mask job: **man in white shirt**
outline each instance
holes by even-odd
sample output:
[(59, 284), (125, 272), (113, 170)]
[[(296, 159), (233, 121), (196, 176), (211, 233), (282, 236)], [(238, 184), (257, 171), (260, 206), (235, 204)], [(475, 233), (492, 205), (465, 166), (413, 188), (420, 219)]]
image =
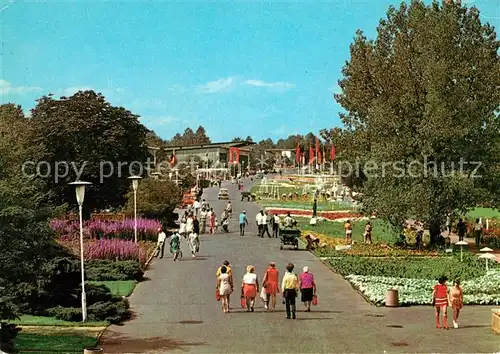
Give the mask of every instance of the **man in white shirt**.
[(193, 216), (194, 215), (190, 214), (187, 219), (186, 224), (186, 236), (189, 236), (192, 232), (193, 234), (194, 227), (194, 223)]
[(279, 216), (275, 213), (273, 217), (272, 215), (273, 225), (272, 223), (273, 229), (273, 235), (276, 239), (278, 236), (279, 230), (280, 220)]
[(258, 236), (262, 238), (263, 238), (263, 230), (265, 221), (264, 217), (265, 217), (263, 210), (259, 210), (261, 211), (256, 215), (256, 223), (258, 227)]
[(267, 210), (264, 214), (263, 219), (263, 223), (262, 238), (266, 232), (269, 238), (271, 238), (272, 237), (270, 233), (269, 234), (269, 229), (268, 225), (270, 221), (270, 218), (267, 212)]
[(288, 212), (287, 215), (284, 220), (284, 227), (289, 227), (289, 228), (293, 227), (294, 221), (290, 214), (290, 212)]
[(193, 205), (194, 209), (194, 214), (195, 212), (196, 217), (199, 217), (200, 207), (201, 209), (201, 203), (197, 200), (196, 199)]
[(231, 217), (232, 211), (232, 205), (230, 200), (227, 205), (225, 210), (228, 214), (228, 217)]
[(158, 233), (157, 250), (158, 250), (156, 256), (157, 258), (159, 254), (161, 256), (158, 258), (163, 258), (164, 254), (164, 249), (166, 237), (166, 235), (161, 228), (158, 229), (159, 235)]
[(200, 214), (200, 234), (204, 234), (206, 231), (207, 220), (208, 214), (206, 209), (204, 208), (202, 208)]

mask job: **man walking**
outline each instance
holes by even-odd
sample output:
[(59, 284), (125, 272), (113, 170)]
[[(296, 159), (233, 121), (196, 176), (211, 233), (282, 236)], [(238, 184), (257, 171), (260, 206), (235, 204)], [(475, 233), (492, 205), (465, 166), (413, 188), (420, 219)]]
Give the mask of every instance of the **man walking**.
[(204, 234), (206, 231), (207, 220), (208, 214), (206, 209), (204, 208), (206, 207), (202, 207), (202, 209), (200, 213), (200, 234)]
[(283, 298), (285, 299), (286, 315), (286, 319), (296, 319), (296, 297), (298, 296), (299, 288), (299, 284), (297, 275), (293, 273), (294, 266), (293, 263), (288, 263), (286, 270), (287, 270), (283, 278), (282, 283)]
[(263, 217), (263, 226), (262, 235), (263, 237), (266, 232), (268, 236), (270, 238), (272, 237), (269, 231), (268, 225), (270, 221), (270, 218), (267, 211), (266, 211)]
[(160, 256), (159, 258), (162, 259), (164, 255), (164, 249), (166, 237), (166, 235), (161, 228), (158, 229), (159, 235), (158, 233), (157, 250), (156, 257)]
[(193, 205), (194, 209), (194, 215), (197, 217), (199, 217), (200, 207), (201, 209), (201, 203), (197, 200), (196, 199)]
[(263, 228), (264, 218), (264, 214), (263, 210), (259, 210), (261, 211), (256, 215), (256, 223), (258, 227), (258, 236), (262, 238), (263, 236)]
[(246, 215), (246, 211), (244, 209), (239, 216), (240, 235), (240, 236), (244, 236), (245, 226), (248, 225), (248, 220)]
[(190, 249), (192, 253), (192, 257), (195, 258), (197, 253), (199, 252), (199, 248), (200, 244), (199, 237), (200, 227), (199, 222), (196, 217), (195, 215), (193, 218), (193, 232), (189, 234), (189, 243)]
[(273, 237), (277, 238), (278, 236), (279, 231), (280, 219), (277, 213), (276, 212), (272, 218), (273, 222), (272, 226), (273, 228)]

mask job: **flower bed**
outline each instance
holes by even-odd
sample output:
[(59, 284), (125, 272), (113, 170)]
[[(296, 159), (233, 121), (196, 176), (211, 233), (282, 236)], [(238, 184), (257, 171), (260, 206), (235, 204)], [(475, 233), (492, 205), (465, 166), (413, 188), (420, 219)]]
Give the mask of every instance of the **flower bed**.
[[(330, 220), (357, 219), (363, 218), (363, 215), (358, 213), (347, 211), (318, 211), (317, 216)], [(266, 208), (266, 212), (273, 214), (277, 214), (281, 216), (285, 215), (289, 213), (293, 216), (312, 217), (312, 210), (295, 209), (287, 208)]]
[[(148, 258), (155, 249), (155, 244), (151, 242), (146, 242), (142, 241), (136, 244), (135, 242), (131, 241), (116, 239), (103, 239), (99, 240), (88, 240), (84, 242), (84, 260), (104, 260), (121, 261), (130, 260), (137, 261), (140, 265), (142, 269), (145, 265)], [(63, 247), (67, 248), (78, 257), (80, 254), (80, 241), (76, 238), (64, 237), (58, 241)]]
[[(96, 220), (86, 221), (84, 224), (84, 236), (88, 238), (116, 238), (128, 240), (132, 240), (134, 237), (134, 219), (127, 219), (123, 221), (114, 221)], [(58, 237), (68, 237), (79, 236), (79, 221), (71, 221), (56, 219), (50, 221), (49, 225)], [(137, 224), (138, 238), (142, 240), (150, 240), (155, 241), (157, 237), (157, 230), (161, 225), (160, 221), (148, 219), (138, 219)]]
[(485, 230), (484, 237), (484, 243), (489, 245), (493, 248), (495, 248), (500, 249), (500, 221), (496, 220), (492, 220), (489, 224), (489, 229)]
[[(430, 305), (432, 302), (432, 290), (436, 282), (435, 280), (423, 279), (401, 278), (378, 276), (349, 275), (345, 277), (351, 284), (365, 295), (373, 303), (379, 305), (385, 305), (385, 296), (387, 291), (392, 288), (397, 289), (399, 293), (399, 302), (403, 305)], [(464, 303), (469, 304), (496, 305), (500, 304), (500, 271), (497, 270), (489, 272), (483, 276), (463, 281), (462, 286), (464, 293)]]

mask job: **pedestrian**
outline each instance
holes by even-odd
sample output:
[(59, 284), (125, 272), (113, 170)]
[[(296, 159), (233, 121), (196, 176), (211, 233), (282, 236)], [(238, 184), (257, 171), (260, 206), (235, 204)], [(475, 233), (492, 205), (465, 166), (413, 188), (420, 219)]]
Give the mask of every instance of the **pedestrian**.
[(311, 312), (311, 305), (314, 297), (316, 293), (316, 285), (313, 274), (309, 272), (309, 267), (305, 266), (302, 273), (299, 278), (299, 286), (301, 293), (301, 300), (304, 304), (307, 312)]
[(194, 209), (194, 215), (197, 217), (199, 217), (200, 207), (201, 209), (201, 203), (197, 200), (195, 200), (193, 205)]
[(466, 223), (462, 220), (464, 219), (460, 218), (457, 224), (456, 229), (457, 227), (457, 232), (459, 237), (459, 241), (463, 241), (466, 234), (467, 228)]
[(239, 216), (240, 235), (240, 236), (244, 236), (245, 228), (247, 224), (248, 226), (248, 220), (246, 215), (246, 211), (244, 209), (241, 214)]
[(185, 237), (186, 231), (186, 226), (188, 215), (188, 214), (186, 211), (181, 218), (180, 222), (179, 233), (181, 235), (184, 237)]
[(424, 231), (425, 230), (419, 229), (416, 234), (416, 247), (417, 249), (421, 249), (423, 245), (423, 239)]
[[(233, 289), (231, 290), (234, 290), (234, 281), (233, 277), (232, 268), (227, 260), (226, 259), (223, 263), (223, 265), (218, 268), (216, 272), (216, 278), (218, 278), (222, 273), (222, 268), (223, 266), (226, 267), (227, 271), (227, 273), (230, 277), (230, 283), (233, 284)], [(228, 307), (229, 309), (230, 301), (230, 295), (227, 295), (227, 299)]]
[(280, 219), (277, 213), (276, 212), (272, 218), (273, 222), (272, 226), (273, 236), (273, 237), (277, 238), (279, 233)]
[(173, 255), (173, 260), (176, 261), (177, 259), (182, 257), (181, 244), (181, 237), (179, 233), (175, 233), (171, 236), (170, 243), (170, 251)]
[(263, 210), (259, 210), (261, 211), (256, 215), (256, 223), (258, 227), (258, 236), (262, 238), (263, 236), (263, 228), (264, 218), (264, 214)]
[(232, 211), (232, 206), (231, 201), (229, 201), (226, 207), (225, 211), (226, 211), (229, 218), (231, 217)]
[(290, 212), (287, 212), (287, 214), (285, 218), (284, 219), (284, 227), (288, 228), (292, 228), (296, 223), (294, 219), (291, 216)]
[(194, 223), (194, 219), (195, 215), (191, 213), (190, 213), (187, 218), (186, 222), (186, 226), (185, 239), (187, 239), (189, 235), (193, 232)]
[(207, 212), (208, 208), (208, 204), (206, 200), (204, 199), (202, 199), (201, 206), (201, 208), (206, 210)]
[(267, 269), (265, 274), (263, 278), (263, 287), (265, 288), (266, 296), (266, 301), (265, 308), (273, 312), (275, 311), (276, 305), (276, 297), (279, 292), (279, 272), (276, 268), (275, 262), (270, 262), (269, 268)]
[(283, 292), (283, 297), (285, 301), (286, 315), (286, 319), (296, 319), (296, 297), (298, 296), (299, 286), (298, 276), (294, 272), (293, 274), (294, 264), (289, 262), (286, 268), (286, 272), (283, 278), (281, 288)]
[(160, 256), (159, 258), (162, 259), (164, 256), (164, 249), (166, 237), (165, 231), (164, 233), (161, 227), (158, 230), (159, 234), (158, 235), (157, 246), (157, 250), (156, 257)]
[(229, 297), (232, 292), (234, 288), (232, 281), (232, 277), (227, 272), (226, 266), (221, 266), (221, 273), (218, 277), (217, 282), (217, 286), (216, 288), (221, 298), (222, 305), (222, 309), (224, 313), (229, 313)]
[(259, 291), (259, 287), (257, 275), (255, 273), (255, 267), (251, 265), (246, 267), (247, 273), (243, 277), (241, 290), (242, 292), (242, 296), (246, 299), (247, 312), (254, 312), (255, 299)]
[(449, 301), (451, 308), (452, 306), (453, 314), (453, 324), (454, 328), (458, 328), (458, 319), (460, 312), (463, 307), (463, 291), (460, 285), (460, 280), (455, 278), (454, 285), (450, 290), (449, 297)]
[(452, 229), (452, 222), (451, 213), (448, 213), (446, 217), (446, 228), (448, 231), (448, 237), (450, 236)]
[(227, 211), (225, 210), (224, 210), (221, 215), (221, 226), (222, 226), (224, 231), (227, 233), (229, 232), (228, 228), (229, 224), (229, 215)]
[(200, 213), (200, 234), (204, 234), (206, 231), (207, 219), (208, 215), (207, 214), (207, 210), (203, 207)]
[(372, 244), (372, 226), (370, 222), (367, 222), (365, 226), (364, 233), (364, 242), (367, 244)]
[(313, 206), (313, 212), (312, 217), (315, 218), (317, 217), (317, 199), (314, 199)]
[(216, 226), (216, 216), (214, 211), (212, 207), (210, 210), (209, 225), (210, 230), (210, 234), (215, 234)]
[(449, 298), (448, 293), (448, 289), (446, 285), (447, 279), (446, 275), (439, 278), (438, 283), (434, 286), (433, 293), (433, 305), (436, 310), (435, 318), (436, 316), (436, 328), (440, 328), (440, 313), (443, 312), (443, 328), (448, 330), (447, 317), (447, 310)]
[(270, 218), (267, 211), (264, 213), (263, 220), (263, 226), (262, 235), (263, 237), (266, 232), (269, 238), (273, 237), (270, 235), (269, 230), (268, 224), (269, 225)]
[(200, 243), (199, 239), (199, 235), (200, 229), (199, 222), (196, 217), (195, 215), (193, 218), (193, 230), (194, 231), (189, 234), (189, 244), (193, 259), (194, 258), (195, 258), (197, 253), (199, 252)]
[(479, 250), (481, 242), (482, 230), (482, 224), (480, 220), (481, 219), (476, 219), (474, 226), (474, 233), (475, 243), (478, 250)]
[(352, 243), (352, 225), (350, 220), (347, 220), (345, 224), (344, 223), (345, 235), (346, 243), (347, 245), (351, 245)]

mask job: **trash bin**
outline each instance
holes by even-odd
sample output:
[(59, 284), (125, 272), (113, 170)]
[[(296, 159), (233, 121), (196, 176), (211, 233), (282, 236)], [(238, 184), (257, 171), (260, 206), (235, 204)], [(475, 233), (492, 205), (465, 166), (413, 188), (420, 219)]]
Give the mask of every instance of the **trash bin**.
[(389, 289), (386, 294), (386, 299), (385, 303), (386, 307), (398, 307), (399, 305), (399, 294), (397, 289)]

